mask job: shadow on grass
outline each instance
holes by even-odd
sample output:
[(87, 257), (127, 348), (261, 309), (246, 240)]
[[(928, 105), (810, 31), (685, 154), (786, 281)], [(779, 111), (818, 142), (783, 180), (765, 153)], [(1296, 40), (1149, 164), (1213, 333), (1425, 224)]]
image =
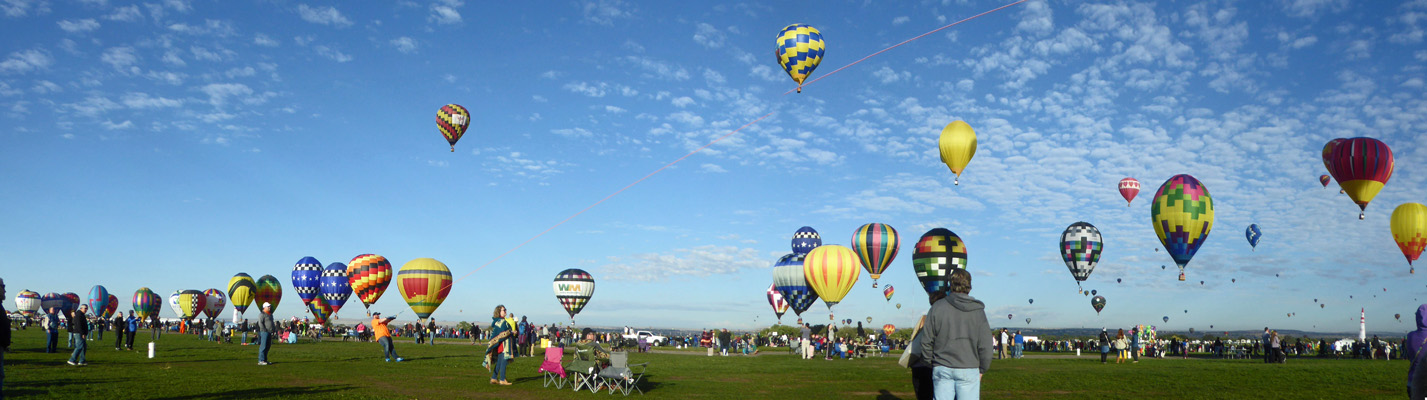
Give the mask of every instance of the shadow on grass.
[(878, 400), (901, 400), (901, 397), (895, 395), (886, 389), (879, 390), (879, 395), (875, 398)]
[(325, 385), (323, 386), (268, 388), (238, 389), (220, 392), (170, 397), (156, 397), (155, 399), (173, 400), (194, 399), (245, 399), (279, 397), (301, 397), (341, 391), (354, 388), (348, 385)]
[(19, 398), (31, 396), (52, 395), (52, 392), (46, 388), (62, 387), (66, 387), (70, 385), (101, 385), (119, 382), (122, 380), (116, 379), (54, 379), (52, 380), (26, 381), (18, 385), (14, 384), (9, 385), (5, 388), (4, 395)]

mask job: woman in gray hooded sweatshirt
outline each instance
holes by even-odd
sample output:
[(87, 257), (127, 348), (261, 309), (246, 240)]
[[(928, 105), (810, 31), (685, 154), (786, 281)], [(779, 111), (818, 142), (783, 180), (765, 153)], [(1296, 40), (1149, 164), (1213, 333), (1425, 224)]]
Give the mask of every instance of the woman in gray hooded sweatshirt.
[(950, 277), (950, 293), (942, 300), (935, 303), (926, 317), (922, 353), (929, 356), (933, 369), (933, 384), (937, 399), (979, 399), (980, 378), (989, 369), (993, 355), (993, 342), (984, 304), (969, 295), (971, 288), (971, 275), (963, 269), (955, 269)]

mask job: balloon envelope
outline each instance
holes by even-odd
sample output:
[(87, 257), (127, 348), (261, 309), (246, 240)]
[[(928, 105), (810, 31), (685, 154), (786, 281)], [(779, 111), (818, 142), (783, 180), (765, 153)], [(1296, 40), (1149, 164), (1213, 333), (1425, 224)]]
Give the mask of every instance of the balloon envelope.
[(103, 310), (102, 318), (106, 319), (112, 317), (117, 310), (118, 302), (118, 297), (111, 293), (108, 296), (108, 301)]
[(204, 291), (205, 299), (203, 313), (207, 318), (212, 319), (217, 318), (226, 306), (227, 300), (223, 291), (215, 288), (211, 288)]
[(791, 24), (782, 29), (777, 36), (775, 52), (780, 66), (798, 85), (799, 92), (804, 81), (815, 69), (821, 63), (825, 50), (825, 44), (819, 31), (810, 25), (802, 24)]
[(959, 185), (959, 176), (974, 156), (977, 146), (977, 139), (973, 128), (964, 121), (958, 120), (949, 123), (942, 131), (938, 141), (938, 145), (941, 161), (957, 176), (953, 183)]
[(769, 303), (775, 313), (776, 317), (780, 320), (782, 315), (790, 308), (788, 303), (777, 289), (775, 285), (770, 284), (770, 286), (765, 293)]
[(891, 335), (894, 331), (895, 333), (895, 326), (891, 324), (886, 324), (882, 327), (883, 329), (883, 333), (886, 335)]
[(301, 259), (295, 264), (292, 273), (291, 281), (294, 290), (305, 304), (320, 296), (320, 276), (323, 268), (321, 263), (313, 257), (308, 256)]
[(1157, 191), (1151, 207), (1151, 221), (1156, 235), (1164, 247), (1179, 267), (1181, 272), (1180, 281), (1184, 280), (1183, 272), (1185, 267), (1205, 241), (1212, 228), (1214, 220), (1214, 209), (1212, 199), (1206, 187), (1195, 178), (1185, 173), (1169, 178)]
[(245, 273), (239, 273), (230, 279), (227, 291), (228, 298), (232, 303), (234, 307), (240, 314), (245, 313), (246, 309), (252, 304), (256, 295), (256, 283), (252, 277)]
[(104, 310), (108, 307), (109, 297), (109, 291), (101, 285), (95, 285), (89, 293), (87, 301), (91, 314), (102, 317)]
[(335, 262), (328, 265), (323, 271), (319, 279), (321, 295), (333, 314), (339, 312), (352, 293), (347, 273), (348, 266), (339, 262)]
[(1391, 215), (1390, 227), (1393, 238), (1410, 265), (1419, 258), (1424, 249), (1427, 248), (1427, 207), (1419, 203), (1406, 203), (1398, 206)]
[(367, 309), (378, 300), (388, 287), (393, 277), (392, 267), (389, 261), (380, 255), (370, 254), (364, 254), (354, 257), (348, 264), (348, 270), (349, 286)]
[(1098, 315), (1102, 311), (1106, 304), (1106, 299), (1102, 296), (1097, 295), (1091, 299), (1092, 306), (1096, 311)]
[(318, 324), (325, 324), (334, 311), (330, 305), (326, 302), (324, 297), (319, 297), (315, 298), (307, 304), (308, 309), (312, 316), (312, 320)]
[(887, 301), (890, 301), (895, 292), (894, 288), (892, 285), (888, 285), (884, 288), (883, 292), (884, 296)]
[(436, 260), (429, 258), (418, 258), (405, 263), (398, 271), (395, 279), (398, 283), (400, 294), (420, 320), (425, 320), (442, 304), (449, 293), (453, 282), (451, 273), (446, 265)]
[(817, 295), (812, 289), (806, 278), (803, 267), (806, 254), (791, 253), (781, 257), (775, 264), (773, 270), (773, 278), (775, 287), (789, 304), (790, 308), (799, 316), (811, 306), (817, 299)]
[(60, 294), (52, 292), (46, 294), (41, 297), (41, 307), (44, 313), (50, 313), (52, 309), (57, 313), (63, 313), (67, 300)]
[(256, 281), (256, 290), (254, 304), (261, 311), (263, 304), (267, 303), (271, 305), (271, 311), (275, 313), (282, 298), (282, 288), (279, 281), (274, 277), (270, 275), (264, 275)]
[(1139, 181), (1132, 177), (1128, 177), (1123, 179), (1119, 182), (1118, 189), (1123, 198), (1127, 201), (1127, 207), (1137, 195), (1140, 190), (1140, 185)]
[(18, 293), (15, 299), (16, 306), (16, 310), (26, 317), (32, 316), (41, 309), (41, 297), (39, 293), (28, 290), (23, 290)]
[[(1365, 214), (1365, 208), (1390, 179), (1395, 167), (1392, 151), (1387, 145), (1377, 139), (1362, 137), (1347, 139), (1334, 139), (1325, 146), (1323, 160), (1333, 178)], [(1360, 212), (1360, 219), (1365, 216)]]
[(927, 294), (948, 290), (950, 286), (949, 280), (954, 269), (967, 269), (967, 253), (966, 245), (956, 234), (944, 228), (935, 228), (922, 235), (916, 245), (913, 257), (913, 266), (917, 277)]
[(1077, 282), (1085, 281), (1098, 263), (1104, 248), (1103, 240), (1099, 230), (1094, 226), (1086, 222), (1081, 221), (1072, 224), (1063, 231), (1060, 244), (1060, 249), (1063, 260)]
[(553, 285), (556, 298), (572, 319), (587, 305), (595, 290), (595, 282), (592, 276), (584, 270), (572, 268), (562, 271), (554, 278)]
[(1331, 177), (1329, 175), (1325, 174), (1319, 177), (1320, 182), (1322, 186), (1326, 188), (1331, 181)]
[(858, 228), (854, 233), (852, 240), (852, 248), (857, 255), (861, 264), (875, 282), (880, 276), (892, 263), (899, 251), (899, 236), (896, 230), (889, 225), (880, 223), (869, 223)]
[(1260, 230), (1257, 224), (1250, 224), (1246, 230), (1246, 238), (1251, 245), (1251, 248), (1255, 249), (1258, 242), (1262, 235)]
[(817, 294), (831, 310), (833, 306), (839, 303), (859, 278), (861, 270), (856, 255), (851, 249), (838, 245), (826, 245), (813, 249), (804, 260), (804, 273), (809, 283)]
[(819, 233), (811, 227), (805, 226), (798, 229), (792, 238), (791, 245), (793, 253), (798, 254), (805, 254), (817, 247), (823, 245)]
[(179, 293), (178, 300), (179, 309), (182, 313), (181, 317), (184, 319), (192, 319), (204, 312), (206, 305), (207, 297), (204, 292), (196, 290), (184, 290)]
[(147, 287), (142, 287), (135, 292), (132, 302), (133, 310), (138, 317), (143, 318), (147, 318), (151, 316), (158, 315), (161, 309), (161, 300), (159, 296)]
[(470, 116), (467, 109), (457, 104), (448, 104), (439, 109), (436, 119), (439, 131), (448, 142), (451, 147), (451, 151), (454, 152), (454, 146), (467, 130), (470, 122)]

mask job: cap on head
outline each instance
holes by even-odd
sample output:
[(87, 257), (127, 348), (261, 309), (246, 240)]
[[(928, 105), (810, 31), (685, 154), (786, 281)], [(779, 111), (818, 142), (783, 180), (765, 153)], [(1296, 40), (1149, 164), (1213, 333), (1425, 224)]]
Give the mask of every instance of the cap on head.
[(262, 307), (265, 308), (271, 308), (271, 303), (267, 302), (264, 302)]

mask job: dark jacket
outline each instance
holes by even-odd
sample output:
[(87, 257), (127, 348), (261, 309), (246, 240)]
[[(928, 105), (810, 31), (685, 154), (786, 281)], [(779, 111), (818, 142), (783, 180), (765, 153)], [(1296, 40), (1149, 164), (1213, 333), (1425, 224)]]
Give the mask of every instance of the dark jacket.
[(11, 344), (11, 332), (10, 327), (11, 321), (8, 312), (0, 304), (0, 348), (8, 348)]
[(928, 355), (932, 365), (951, 368), (978, 368), (983, 375), (990, 367), (993, 351), (993, 342), (988, 320), (985, 314), (983, 303), (966, 294), (953, 293), (931, 307), (923, 332), (926, 336), (922, 340), (923, 354)]
[(1421, 365), (1427, 358), (1427, 354), (1420, 354), (1427, 345), (1427, 304), (1423, 304), (1417, 309), (1416, 318), (1417, 330), (1409, 333), (1405, 340), (1405, 358), (1412, 360), (1409, 370), (1409, 386), (1415, 388), (1413, 392), (1414, 398), (1422, 398), (1417, 393), (1427, 393), (1427, 366)]
[(87, 317), (85, 314), (81, 313), (76, 310), (70, 315), (72, 316), (69, 321), (69, 331), (72, 333), (78, 333), (82, 335), (87, 335), (89, 331), (89, 325)]
[(264, 313), (260, 312), (260, 319), (258, 323), (258, 332), (275, 333), (277, 330), (277, 326), (271, 314), (269, 313)]

